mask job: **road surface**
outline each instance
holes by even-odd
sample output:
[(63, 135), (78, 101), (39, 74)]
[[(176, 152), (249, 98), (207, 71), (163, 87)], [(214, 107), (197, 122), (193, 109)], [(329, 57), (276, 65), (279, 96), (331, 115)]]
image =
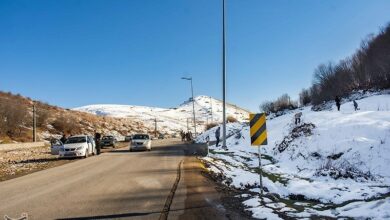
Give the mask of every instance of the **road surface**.
[(123, 148), (56, 167), (6, 181), (0, 183), (0, 218), (6, 215), (12, 218), (20, 217), (25, 212), (30, 219), (226, 219), (231, 218), (235, 219), (237, 215), (228, 213), (221, 204), (220, 195), (216, 190), (213, 182), (201, 175), (202, 166), (194, 155), (204, 152), (204, 148), (198, 145), (186, 145), (176, 141), (155, 141), (152, 152), (128, 152), (127, 148)]

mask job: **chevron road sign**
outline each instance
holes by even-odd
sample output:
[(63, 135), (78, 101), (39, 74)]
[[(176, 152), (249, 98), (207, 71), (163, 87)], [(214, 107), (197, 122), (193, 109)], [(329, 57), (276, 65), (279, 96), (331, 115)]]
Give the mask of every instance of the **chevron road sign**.
[(266, 117), (265, 113), (261, 113), (257, 114), (250, 114), (250, 129), (251, 145), (254, 146), (267, 145), (267, 138), (266, 121)]

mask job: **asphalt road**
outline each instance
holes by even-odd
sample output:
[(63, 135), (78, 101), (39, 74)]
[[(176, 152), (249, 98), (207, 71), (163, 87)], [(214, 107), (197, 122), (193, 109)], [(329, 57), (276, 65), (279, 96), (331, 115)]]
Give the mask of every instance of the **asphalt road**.
[(20, 217), (25, 212), (30, 219), (182, 219), (226, 219), (226, 212), (220, 202), (220, 195), (216, 190), (213, 182), (201, 175), (202, 166), (194, 155), (204, 153), (205, 148), (198, 145), (186, 145), (176, 141), (167, 140), (163, 141), (154, 141), (152, 152), (128, 152), (127, 148), (123, 148), (63, 165), (6, 181), (0, 183), (0, 218), (6, 215), (12, 218)]

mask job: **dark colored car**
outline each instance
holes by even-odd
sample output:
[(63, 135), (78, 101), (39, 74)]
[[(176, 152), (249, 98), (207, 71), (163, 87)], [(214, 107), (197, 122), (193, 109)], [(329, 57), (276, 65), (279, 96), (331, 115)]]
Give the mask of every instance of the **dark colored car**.
[(111, 146), (115, 148), (116, 146), (117, 141), (115, 137), (113, 136), (103, 136), (102, 140), (101, 138), (100, 146), (103, 147), (107, 146)]

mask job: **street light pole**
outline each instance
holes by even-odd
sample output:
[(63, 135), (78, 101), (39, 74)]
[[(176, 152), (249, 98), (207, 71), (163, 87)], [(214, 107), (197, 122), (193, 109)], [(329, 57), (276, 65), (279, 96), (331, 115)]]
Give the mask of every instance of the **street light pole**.
[(194, 134), (196, 137), (196, 123), (195, 108), (195, 102), (194, 97), (193, 86), (192, 77), (183, 77), (180, 79), (189, 80), (191, 84), (192, 103), (193, 111), (193, 116), (194, 130)]
[(193, 113), (194, 129), (194, 133), (195, 131), (194, 135), (196, 136), (196, 124), (195, 109), (195, 103), (194, 96), (193, 87), (192, 76), (191, 79), (191, 87), (192, 97)]
[(222, 0), (222, 9), (223, 13), (222, 14), (222, 39), (222, 65), (223, 91), (222, 90), (223, 96), (223, 142), (222, 147), (226, 147), (226, 55), (225, 46), (226, 42), (225, 35), (225, 0)]

